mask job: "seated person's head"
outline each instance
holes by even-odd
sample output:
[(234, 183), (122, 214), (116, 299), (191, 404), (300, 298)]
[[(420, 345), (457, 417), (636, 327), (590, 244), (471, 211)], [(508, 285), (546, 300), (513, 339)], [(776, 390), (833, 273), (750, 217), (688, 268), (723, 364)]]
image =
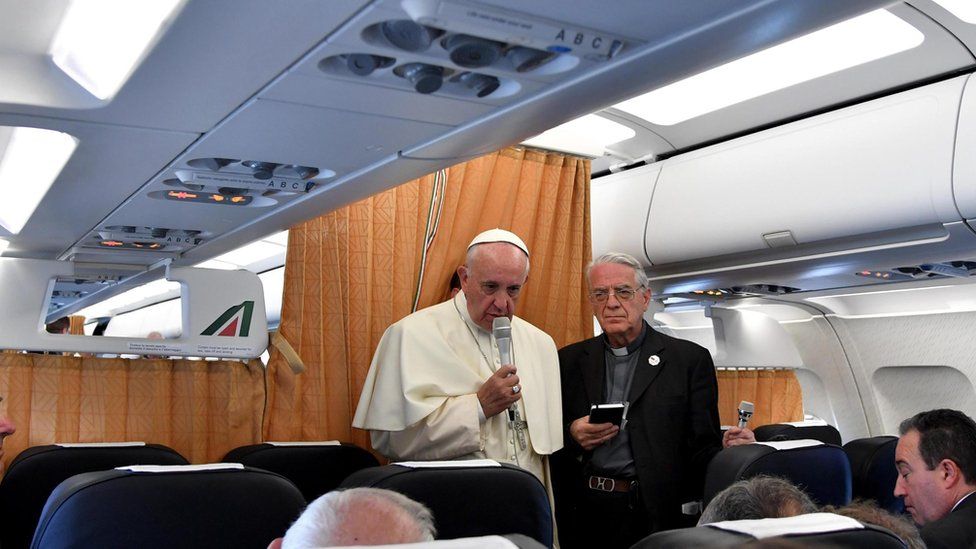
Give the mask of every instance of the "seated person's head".
[(393, 544), (432, 541), (436, 533), (431, 512), (426, 506), (396, 492), (374, 488), (354, 488), (330, 492), (313, 501), (287, 531), (284, 537), (273, 541), (268, 549), (293, 549), (340, 546)]
[(906, 508), (917, 524), (922, 525), (938, 520), (948, 515), (957, 502), (976, 488), (976, 423), (963, 413), (955, 410), (940, 409), (920, 413), (902, 422), (895, 457), (899, 475), (893, 495), (904, 498)]
[(777, 477), (761, 475), (736, 482), (717, 494), (709, 503), (703, 512), (698, 524), (703, 525), (722, 521), (789, 517), (818, 511), (817, 507), (805, 492), (788, 481)]
[(862, 523), (875, 525), (888, 529), (904, 541), (909, 549), (925, 549), (925, 545), (917, 528), (903, 516), (893, 514), (881, 508), (873, 501), (858, 500), (844, 507), (836, 508), (829, 506), (824, 507), (822, 511), (852, 518)]
[(70, 319), (67, 317), (61, 317), (56, 320), (46, 325), (45, 328), (48, 333), (57, 334), (67, 334), (70, 329)]

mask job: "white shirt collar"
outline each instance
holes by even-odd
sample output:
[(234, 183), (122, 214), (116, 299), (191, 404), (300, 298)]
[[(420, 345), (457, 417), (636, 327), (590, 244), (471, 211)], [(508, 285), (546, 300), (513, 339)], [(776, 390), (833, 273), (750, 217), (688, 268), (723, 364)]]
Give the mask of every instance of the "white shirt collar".
[(973, 495), (976, 491), (972, 491), (970, 492), (964, 496), (958, 501), (956, 503), (950, 511), (951, 512), (955, 510), (959, 505), (969, 497)]

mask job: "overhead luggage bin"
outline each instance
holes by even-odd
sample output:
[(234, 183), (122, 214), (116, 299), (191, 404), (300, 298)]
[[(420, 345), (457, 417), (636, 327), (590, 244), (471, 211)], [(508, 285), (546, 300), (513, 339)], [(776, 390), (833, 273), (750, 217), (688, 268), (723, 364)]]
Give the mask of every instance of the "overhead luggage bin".
[[(647, 260), (655, 265), (804, 244), (909, 227), (960, 221), (953, 199), (951, 178), (955, 131), (959, 100), (967, 77), (960, 77), (751, 135), (664, 161), (653, 194), (644, 235)], [(688, 230), (690, 219), (695, 221), (693, 230)]]
[(784, 125), (603, 178), (593, 184), (594, 255), (609, 251), (609, 244), (642, 259), (648, 267), (655, 293), (676, 293), (749, 284), (783, 285), (805, 290), (863, 284), (853, 274), (864, 269), (892, 270), (905, 266), (970, 259), (976, 246), (976, 235), (966, 222), (976, 220), (976, 159), (959, 151), (976, 147), (976, 91), (965, 75)]

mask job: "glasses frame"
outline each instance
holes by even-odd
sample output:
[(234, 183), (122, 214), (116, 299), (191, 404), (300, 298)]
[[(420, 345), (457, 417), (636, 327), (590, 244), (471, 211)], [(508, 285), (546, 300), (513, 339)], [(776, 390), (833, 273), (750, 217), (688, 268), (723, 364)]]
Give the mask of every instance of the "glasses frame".
[[(591, 291), (587, 294), (590, 302), (594, 304), (604, 304), (608, 302), (611, 296), (616, 297), (619, 303), (627, 303), (633, 301), (639, 292), (646, 289), (643, 285), (636, 288), (625, 288), (619, 289), (615, 288), (611, 288), (607, 291), (605, 296), (601, 299), (596, 295), (595, 291)], [(627, 293), (631, 293), (630, 297), (622, 297)], [(625, 294), (619, 294), (622, 290)]]

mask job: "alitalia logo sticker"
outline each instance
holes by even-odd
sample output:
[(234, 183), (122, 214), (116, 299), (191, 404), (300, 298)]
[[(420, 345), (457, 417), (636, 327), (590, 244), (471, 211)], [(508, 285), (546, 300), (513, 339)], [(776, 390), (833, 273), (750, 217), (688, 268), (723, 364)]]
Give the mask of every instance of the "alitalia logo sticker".
[(229, 308), (224, 312), (199, 335), (208, 336), (248, 337), (254, 305), (254, 301), (249, 300)]

